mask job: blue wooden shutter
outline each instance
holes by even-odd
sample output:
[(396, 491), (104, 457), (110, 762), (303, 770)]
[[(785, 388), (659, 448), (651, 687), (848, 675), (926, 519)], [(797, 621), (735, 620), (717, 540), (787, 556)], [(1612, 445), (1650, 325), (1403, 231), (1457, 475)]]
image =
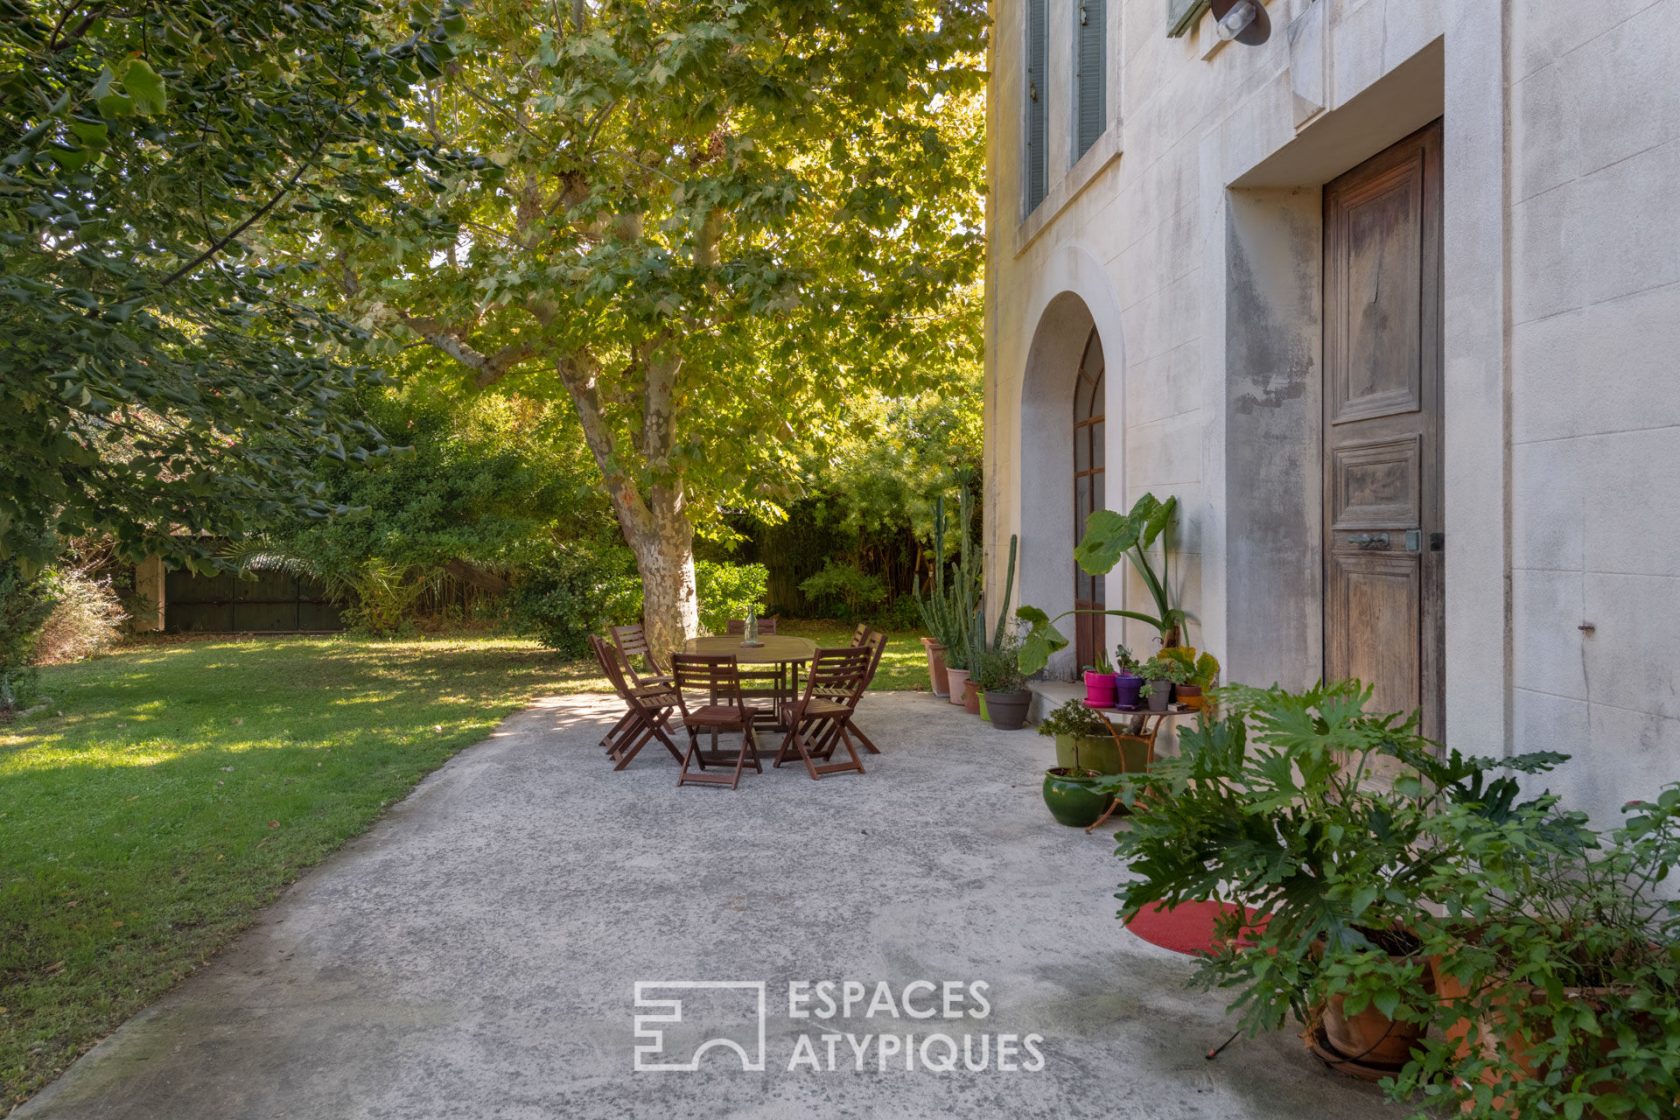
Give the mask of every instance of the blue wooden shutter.
[(1029, 214), (1043, 199), (1047, 191), (1048, 154), (1047, 149), (1047, 0), (1028, 0), (1027, 11), (1026, 123), (1027, 132), (1026, 207)]
[(1076, 128), (1076, 159), (1084, 154), (1104, 131), (1106, 126), (1106, 0), (1076, 0), (1077, 113)]

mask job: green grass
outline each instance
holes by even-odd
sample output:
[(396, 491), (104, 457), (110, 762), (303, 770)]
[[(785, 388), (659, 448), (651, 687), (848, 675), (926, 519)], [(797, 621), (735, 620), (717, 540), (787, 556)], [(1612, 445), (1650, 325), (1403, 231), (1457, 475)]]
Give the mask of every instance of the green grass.
[[(377, 641), (346, 638), (268, 638), (143, 645), (101, 660), (43, 671), (43, 684), (54, 700), (45, 710), (0, 729), (0, 1110), (31, 1095), (100, 1038), (217, 951), (302, 872), (362, 831), (424, 776), (536, 695), (604, 690), (591, 665), (564, 662), (530, 642), (507, 639)], [(926, 688), (925, 660), (914, 635), (896, 634), (890, 643), (875, 688)], [(839, 624), (791, 623), (784, 629), (827, 645), (845, 645), (851, 628)]]

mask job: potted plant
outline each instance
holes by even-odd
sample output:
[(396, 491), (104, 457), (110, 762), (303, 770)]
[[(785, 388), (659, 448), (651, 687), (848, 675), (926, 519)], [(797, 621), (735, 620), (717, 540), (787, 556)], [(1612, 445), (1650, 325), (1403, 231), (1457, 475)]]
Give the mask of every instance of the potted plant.
[(1026, 687), (1026, 676), (1019, 667), (1018, 656), (1019, 644), (1013, 634), (1007, 634), (1003, 640), (980, 653), (971, 674), (970, 685), (984, 694), (985, 707), (993, 726), (1000, 730), (1017, 730), (1024, 726), (1032, 695)]
[(1139, 664), (1127, 646), (1123, 643), (1116, 645), (1114, 664), (1116, 669), (1115, 684), (1116, 691), (1115, 706), (1121, 709), (1135, 709), (1140, 706), (1141, 690), (1145, 682), (1138, 672)]
[(1148, 764), (1149, 746), (1148, 740), (1121, 732), (1104, 717), (1080, 700), (1069, 700), (1046, 715), (1037, 728), (1038, 734), (1055, 739), (1057, 767), (1075, 770), (1092, 770), (1105, 775), (1145, 769)]
[[(1050, 618), (1043, 609), (1022, 604), (1016, 616), (1030, 627), (1023, 640), (1022, 665), (1029, 675), (1043, 669), (1052, 655), (1069, 644), (1068, 638), (1056, 629), (1055, 623), (1074, 614), (1101, 614), (1133, 619), (1156, 629), (1163, 647), (1177, 646), (1185, 616), (1183, 610), (1173, 605), (1168, 576), (1170, 569), (1170, 528), (1177, 512), (1177, 499), (1171, 496), (1163, 502), (1146, 492), (1125, 516), (1107, 509), (1091, 513), (1084, 536), (1075, 550), (1074, 559), (1081, 569), (1091, 575), (1107, 575), (1124, 557), (1130, 561), (1152, 597), (1156, 614), (1120, 609), (1078, 609)], [(1150, 551), (1158, 539), (1161, 544), (1160, 571), (1156, 570)]]
[(1075, 768), (1057, 767), (1047, 770), (1042, 786), (1042, 796), (1053, 817), (1059, 823), (1069, 827), (1086, 828), (1099, 819), (1110, 804), (1110, 795), (1099, 790), (1096, 783), (1103, 776), (1095, 771)]
[[(969, 695), (968, 682), (969, 674), (968, 649), (966, 641), (946, 646), (944, 653), (948, 690), (947, 698), (950, 703), (960, 706), (965, 706)], [(969, 710), (977, 712), (977, 706)]]
[(1175, 682), (1174, 695), (1177, 702), (1194, 709), (1204, 708), (1204, 694), (1216, 685), (1221, 663), (1210, 653), (1200, 653), (1193, 647), (1172, 647), (1161, 649), (1159, 658), (1180, 662), (1185, 667), (1187, 679)]
[(918, 577), (913, 584), (912, 593), (927, 633), (922, 640), (929, 664), (930, 685), (934, 694), (958, 704), (963, 702), (961, 678), (954, 686), (950, 681), (951, 665), (965, 670), (968, 661), (964, 647), (968, 645), (970, 620), (979, 606), (979, 578), (975, 563), (971, 536), (966, 529), (970, 522), (969, 499), (965, 488), (959, 496), (959, 519), (963, 527), (958, 560), (948, 577), (945, 562), (946, 521), (943, 495), (935, 500), (934, 531), (936, 551), (932, 584), (925, 593)]
[(1238, 903), (1223, 926), (1224, 946), (1198, 963), (1197, 985), (1233, 991), (1231, 1009), (1249, 1034), (1282, 1027), (1292, 1014), (1305, 1024), (1308, 1043), (1337, 1069), (1371, 1077), (1396, 1075), (1420, 1054), (1438, 1002), (1429, 979), (1431, 877), (1458, 858), (1454, 845), (1441, 843), (1435, 826), (1450, 805), (1485, 816), (1524, 811), (1516, 777), (1490, 774), (1500, 767), (1536, 772), (1556, 763), (1555, 754), (1491, 760), (1444, 753), (1417, 734), (1415, 718), (1367, 713), (1370, 689), (1346, 681), (1297, 693), (1228, 686), (1220, 694), (1229, 714), (1180, 733), (1179, 754), (1157, 760), (1149, 771), (1100, 780), (1127, 807), (1143, 806), (1117, 844), (1136, 877), (1122, 889), (1122, 919), (1129, 920), (1147, 906), (1200, 902)]
[(1175, 686), (1189, 682), (1195, 671), (1181, 661), (1158, 654), (1143, 665), (1139, 673), (1145, 678), (1145, 683), (1140, 691), (1140, 696), (1148, 702), (1149, 709), (1154, 712), (1165, 712), (1168, 708)]
[(1579, 814), (1562, 812), (1553, 797), (1493, 814), (1478, 800), (1451, 804), (1432, 822), (1432, 842), (1455, 857), (1432, 864), (1421, 885), (1444, 912), (1420, 926), (1440, 997), (1430, 1022), (1432, 1034), (1397, 1080), (1395, 1093), (1420, 1093), (1431, 1102), (1457, 1105), (1463, 1114), (1505, 1120), (1533, 1115), (1670, 1116), (1680, 1094), (1680, 960), (1680, 908), (1666, 879), (1680, 863), (1680, 785), (1669, 785), (1653, 800), (1628, 803), (1621, 826), (1601, 835)]
[[(951, 690), (946, 662), (946, 652), (954, 639), (968, 634), (968, 596), (974, 583), (973, 569), (968, 568), (968, 536), (964, 535), (964, 549), (953, 581), (946, 581), (946, 518), (944, 514), (944, 494), (934, 499), (934, 578), (926, 594), (922, 594), (921, 573), (911, 582), (911, 594), (928, 635), (922, 636), (922, 650), (927, 653), (927, 683), (936, 697), (949, 697)], [(965, 515), (969, 508), (965, 499), (961, 508)]]
[(1086, 689), (1085, 705), (1092, 708), (1110, 708), (1115, 706), (1116, 688), (1116, 681), (1113, 667), (1105, 653), (1099, 651), (1095, 662), (1083, 670), (1083, 678)]

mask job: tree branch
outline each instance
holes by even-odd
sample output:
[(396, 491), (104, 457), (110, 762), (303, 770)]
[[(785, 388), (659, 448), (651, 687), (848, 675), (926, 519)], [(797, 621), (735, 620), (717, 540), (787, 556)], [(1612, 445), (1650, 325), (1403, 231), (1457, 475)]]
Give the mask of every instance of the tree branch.
[(410, 315), (400, 310), (392, 310), (392, 314), (408, 328), (432, 346), (473, 371), (475, 387), (486, 388), (497, 382), (516, 366), (538, 355), (538, 349), (530, 343), (514, 343), (488, 355), (476, 349), (462, 337), (463, 332), (428, 317)]

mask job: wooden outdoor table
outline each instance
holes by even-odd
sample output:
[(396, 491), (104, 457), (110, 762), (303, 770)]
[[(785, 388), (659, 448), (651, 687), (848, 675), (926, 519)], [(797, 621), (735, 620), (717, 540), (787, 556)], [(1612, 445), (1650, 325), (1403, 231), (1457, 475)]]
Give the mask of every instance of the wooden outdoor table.
[(773, 686), (767, 689), (744, 690), (745, 697), (770, 698), (774, 704), (770, 722), (780, 728), (782, 705), (798, 699), (802, 669), (815, 655), (818, 646), (809, 639), (786, 635), (762, 634), (756, 647), (744, 645), (744, 637), (740, 635), (717, 635), (694, 638), (685, 642), (684, 653), (734, 656), (740, 665), (775, 665), (776, 670)]

